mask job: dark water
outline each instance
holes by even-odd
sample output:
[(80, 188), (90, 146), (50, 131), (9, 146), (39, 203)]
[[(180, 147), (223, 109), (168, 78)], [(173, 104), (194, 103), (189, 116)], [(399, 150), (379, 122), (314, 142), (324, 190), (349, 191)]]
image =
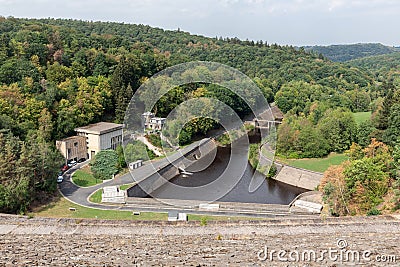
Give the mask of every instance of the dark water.
[[(227, 202), (257, 203), (274, 204), (288, 204), (299, 194), (306, 191), (306, 190), (295, 187), (270, 179), (264, 179), (260, 177), (262, 182), (260, 186), (253, 192), (249, 192), (249, 185), (254, 173), (254, 171), (247, 161), (247, 149), (237, 149), (232, 152), (230, 148), (223, 148), (219, 147), (214, 158), (215, 152), (212, 156), (214, 160), (207, 160), (213, 163), (202, 171), (193, 173), (193, 175), (179, 175), (169, 181), (173, 184), (166, 184), (152, 193), (152, 196), (156, 198), (213, 201), (215, 200)], [(225, 183), (220, 183), (215, 185), (211, 184), (216, 181), (228, 166), (229, 159), (231, 162), (231, 167), (232, 171), (228, 174), (227, 178), (239, 181), (228, 191)], [(193, 191), (180, 190), (179, 185), (186, 188), (193, 188)], [(193, 169), (198, 169), (198, 166), (194, 166), (187, 169), (189, 172)], [(229, 192), (220, 197), (218, 196), (222, 192)], [(231, 157), (231, 153), (234, 153), (234, 157)], [(240, 173), (245, 169), (243, 175)], [(208, 189), (203, 187), (209, 186)], [(201, 188), (198, 190), (194, 189)]]

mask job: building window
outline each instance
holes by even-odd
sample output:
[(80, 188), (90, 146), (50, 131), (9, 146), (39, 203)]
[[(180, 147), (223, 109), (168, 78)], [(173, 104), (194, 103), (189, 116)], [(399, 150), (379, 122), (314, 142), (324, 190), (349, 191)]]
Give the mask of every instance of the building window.
[(115, 150), (119, 145), (122, 145), (122, 135), (118, 135), (120, 136), (112, 137), (111, 140), (111, 149)]

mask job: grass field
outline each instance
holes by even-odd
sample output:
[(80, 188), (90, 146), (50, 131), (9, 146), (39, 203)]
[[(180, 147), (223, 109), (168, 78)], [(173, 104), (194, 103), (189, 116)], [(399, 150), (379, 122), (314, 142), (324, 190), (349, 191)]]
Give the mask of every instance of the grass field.
[(283, 161), (289, 165), (292, 166), (309, 170), (319, 172), (324, 172), (329, 166), (334, 165), (338, 165), (349, 158), (346, 155), (342, 154), (331, 153), (328, 157), (324, 158), (307, 159), (303, 159), (283, 160)]
[[(143, 212), (139, 215), (134, 215), (129, 211), (122, 211), (102, 210), (87, 208), (70, 202), (61, 196), (59, 199), (52, 203), (42, 208), (35, 212), (28, 214), (31, 216), (47, 217), (58, 218), (80, 218), (105, 219), (128, 220), (167, 220), (167, 213), (159, 213)], [(71, 211), (70, 208), (75, 208), (75, 211)]]
[(353, 113), (354, 118), (356, 122), (358, 125), (363, 122), (371, 118), (371, 112), (356, 112), (358, 113)]
[(121, 191), (122, 190), (126, 190), (134, 184), (132, 183), (130, 184), (125, 184), (120, 186)]
[[(101, 210), (88, 208), (72, 203), (60, 196), (59, 198), (50, 204), (39, 208), (35, 211), (28, 214), (29, 216), (36, 217), (65, 218), (74, 218), (78, 219), (82, 218), (95, 219), (103, 219), (128, 220), (163, 221), (167, 221), (168, 213), (142, 212), (138, 215), (134, 215), (131, 211), (123, 211)], [(236, 217), (214, 216), (188, 214), (188, 220), (204, 222), (218, 220), (258, 220), (263, 218)], [(71, 211), (70, 208), (75, 208), (75, 211)]]
[(102, 195), (102, 189), (97, 190), (94, 194), (93, 194), (89, 197), (89, 201), (95, 203), (101, 203)]
[(103, 182), (99, 179), (96, 180), (92, 173), (91, 174), (90, 167), (88, 166), (76, 171), (72, 177), (74, 183), (82, 187), (87, 187), (92, 186)]

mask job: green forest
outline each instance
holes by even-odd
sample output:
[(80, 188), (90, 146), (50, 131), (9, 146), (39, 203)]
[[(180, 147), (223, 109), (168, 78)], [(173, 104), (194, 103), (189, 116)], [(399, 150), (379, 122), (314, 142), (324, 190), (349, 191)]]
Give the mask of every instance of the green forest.
[[(323, 157), (332, 152), (352, 151), (351, 163), (342, 168), (343, 179), (347, 179), (345, 173), (365, 170), (365, 176), (346, 182), (346, 197), (335, 198), (339, 189), (333, 181), (327, 180), (321, 188), (325, 193), (335, 215), (373, 212), (389, 193), (394, 200), (398, 186), (400, 158), (396, 156), (399, 143), (400, 119), (400, 83), (391, 66), (383, 73), (366, 65), (336, 63), (315, 52), (310, 52), (290, 46), (282, 46), (261, 41), (245, 41), (234, 38), (209, 38), (178, 31), (168, 31), (144, 25), (53, 19), (22, 19), (0, 17), (0, 212), (26, 212), (31, 204), (44, 199), (56, 189), (56, 177), (62, 158), (55, 149), (55, 140), (74, 134), (74, 128), (101, 121), (122, 122), (130, 99), (140, 85), (155, 73), (175, 64), (197, 60), (219, 62), (238, 69), (250, 77), (258, 85), (269, 102), (274, 102), (285, 114), (285, 119), (278, 131), (277, 154), (287, 158)], [(199, 84), (190, 84), (175, 89), (160, 100), (155, 111), (159, 116), (164, 116), (185, 99), (204, 96), (221, 99), (243, 117), (249, 112), (248, 106), (228, 90), (213, 85)], [(212, 121), (202, 120), (193, 122), (185, 128), (182, 143), (188, 142), (193, 135), (206, 132), (216, 126)], [(364, 181), (375, 175), (374, 171), (379, 171), (384, 185), (379, 195), (371, 197), (371, 190)], [(377, 144), (387, 150), (384, 166), (367, 152), (368, 147)], [(358, 210), (351, 207), (358, 207), (358, 201), (338, 210), (337, 200), (362, 201), (362, 197), (368, 198), (370, 205)], [(372, 111), (372, 118), (360, 124), (356, 123), (351, 113)], [(356, 193), (361, 194), (360, 198), (354, 198)]]
[(378, 43), (359, 43), (357, 44), (336, 45), (324, 46), (314, 46), (304, 47), (308, 51), (312, 51), (316, 53), (320, 53), (329, 59), (336, 62), (343, 62), (373, 56), (391, 54), (391, 53), (400, 52), (400, 47), (391, 47)]

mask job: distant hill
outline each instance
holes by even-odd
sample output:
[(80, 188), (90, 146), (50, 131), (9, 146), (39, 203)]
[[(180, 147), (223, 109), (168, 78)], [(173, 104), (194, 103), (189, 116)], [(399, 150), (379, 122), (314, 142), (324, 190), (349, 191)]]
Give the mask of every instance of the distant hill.
[(361, 58), (372, 56), (390, 54), (396, 52), (400, 52), (400, 48), (392, 47), (383, 45), (379, 43), (361, 43), (359, 44), (341, 45), (319, 46), (314, 46), (304, 47), (306, 51), (311, 51), (315, 53), (324, 55), (327, 58), (333, 61), (338, 62), (343, 62), (356, 59)]
[(397, 52), (384, 55), (372, 56), (353, 60), (348, 62), (351, 66), (368, 70), (375, 73), (379, 73), (383, 75), (393, 71), (398, 72), (400, 68), (400, 52)]
[[(303, 81), (315, 83), (332, 88), (342, 88), (353, 89), (357, 87), (365, 87), (373, 83), (372, 78), (369, 74), (347, 66), (321, 59), (316, 55), (297, 49), (291, 46), (280, 46), (276, 44), (268, 44), (264, 42), (242, 41), (237, 38), (209, 38), (180, 31), (170, 31), (143, 25), (103, 22), (89, 22), (74, 20), (52, 19), (27, 19), (3, 18), (0, 22), (0, 67), (6, 61), (16, 57), (23, 57), (29, 61), (33, 55), (37, 54), (44, 69), (47, 65), (47, 61), (53, 64), (55, 51), (62, 52), (62, 65), (69, 68), (78, 64), (86, 66), (84, 76), (92, 76), (96, 67), (94, 60), (97, 54), (103, 54), (108, 59), (113, 59), (104, 66), (98, 67), (104, 70), (104, 74), (110, 75), (118, 63), (118, 55), (122, 53), (144, 53), (157, 54), (157, 60), (161, 58), (166, 61), (166, 66), (194, 60), (211, 61), (223, 63), (238, 69), (251, 77), (257, 77), (268, 80), (267, 84), (275, 93), (284, 84), (291, 81)], [(26, 47), (24, 53), (9, 53), (15, 48), (9, 47), (14, 41), (21, 47)], [(56, 47), (53, 52), (48, 50), (50, 46)], [(2, 57), (2, 50), (9, 51)], [(3, 82), (0, 74), (0, 84)]]

